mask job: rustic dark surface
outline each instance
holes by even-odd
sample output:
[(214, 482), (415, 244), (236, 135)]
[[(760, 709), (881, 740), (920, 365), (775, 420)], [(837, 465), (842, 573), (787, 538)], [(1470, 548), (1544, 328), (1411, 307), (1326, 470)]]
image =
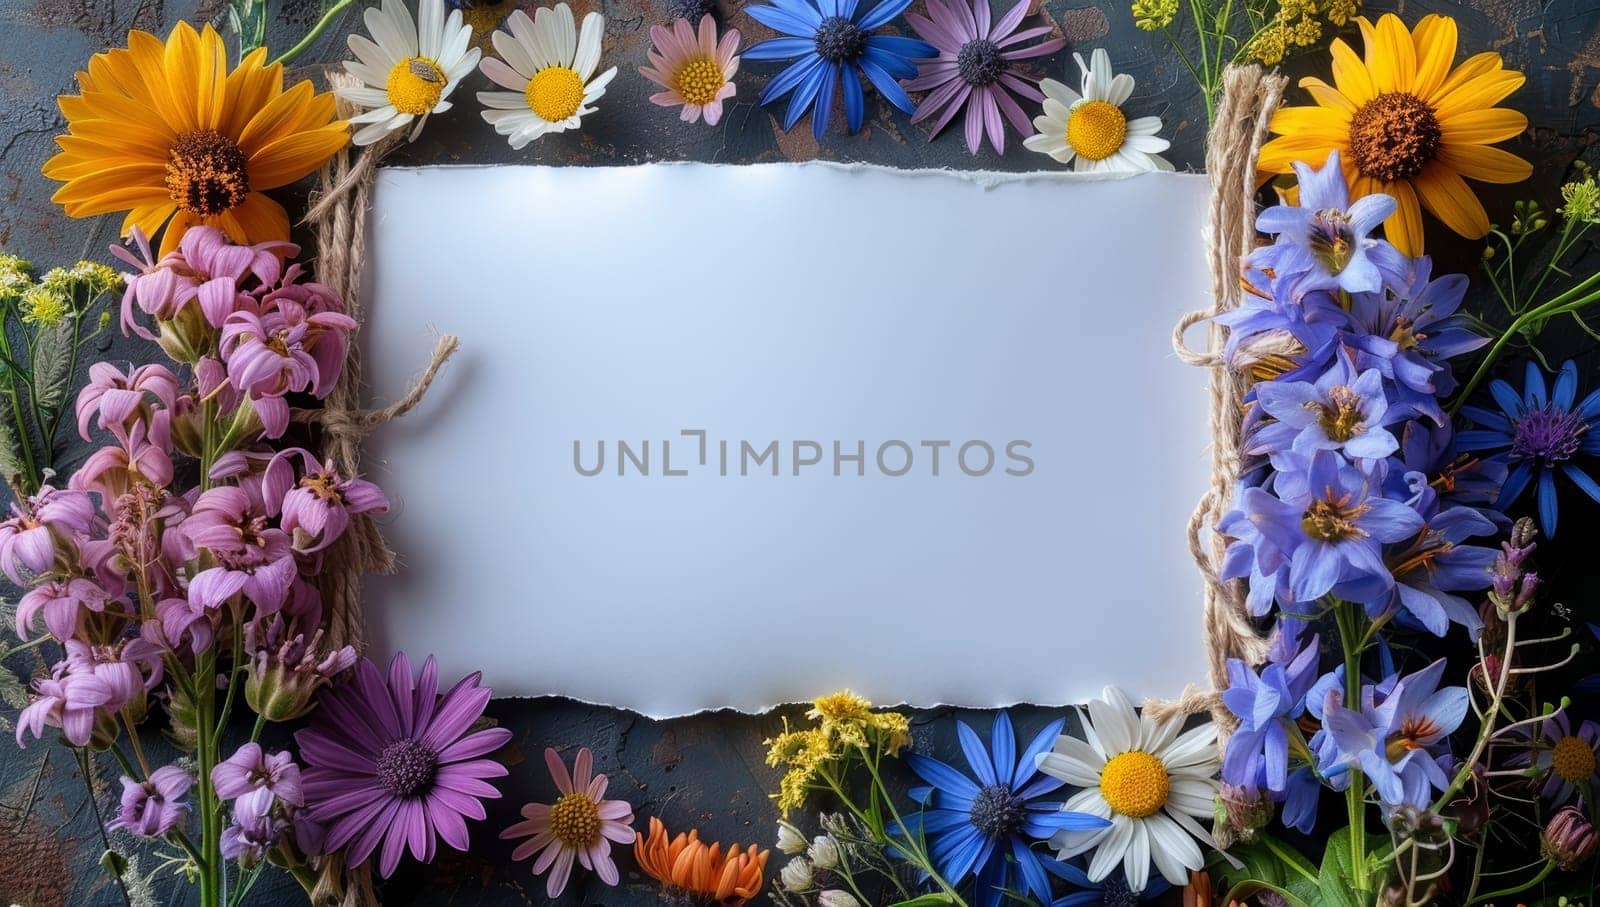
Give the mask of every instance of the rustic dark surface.
[[(675, 828), (698, 826), (708, 838), (772, 844), (775, 815), (766, 798), (778, 776), (764, 765), (760, 741), (779, 728), (778, 716), (752, 717), (721, 713), (665, 722), (553, 700), (495, 702), (490, 713), (515, 733), (505, 799), (491, 805), (489, 821), (476, 825), (472, 855), (443, 854), (432, 868), (405, 867), (382, 891), (388, 903), (544, 903), (542, 882), (508, 859), (512, 845), (494, 839), (525, 800), (548, 800), (554, 792), (538, 754), (548, 744), (570, 756), (582, 744), (596, 751), (596, 769), (612, 775), (612, 795), (632, 800), (638, 816), (661, 815)], [(1006, 155), (967, 155), (957, 129), (930, 143), (922, 127), (869, 97), (868, 125), (858, 137), (842, 134), (842, 118), (819, 144), (804, 123), (787, 135), (753, 100), (773, 66), (746, 63), (738, 98), (718, 128), (680, 124), (673, 112), (647, 104), (653, 87), (635, 73), (648, 45), (648, 25), (665, 18), (660, 0), (602, 0), (607, 20), (605, 60), (622, 71), (581, 133), (545, 138), (515, 153), (479, 119), (472, 95), (482, 77), (472, 76), (457, 94), (457, 109), (431, 123), (420, 142), (395, 154), (394, 164), (525, 162), (602, 165), (673, 159), (741, 163), (819, 158), (900, 166), (1023, 170), (1055, 166), (1046, 158), (1024, 150), (1015, 135)], [(164, 33), (177, 19), (205, 20), (216, 8), (149, 0), (8, 0), (0, 6), (0, 246), (48, 267), (84, 257), (103, 259), (115, 222), (69, 220), (48, 200), (54, 186), (38, 172), (63, 124), (53, 101), (92, 52), (122, 44), (132, 26)], [(1404, 3), (1399, 10), (1409, 22), (1430, 11), (1455, 15), (1461, 24), (1462, 53), (1494, 48), (1530, 77), (1511, 103), (1530, 114), (1532, 129), (1509, 147), (1536, 161), (1532, 189), (1548, 200), (1570, 162), (1594, 141), (1600, 116), (1600, 7), (1589, 0), (1473, 0), (1465, 6), (1438, 2)], [(95, 862), (103, 848), (96, 812), (115, 809), (115, 770), (104, 764), (94, 770), (98, 804), (86, 795), (81, 769), (71, 752), (38, 742), (21, 751), (0, 743), (0, 900), (30, 905), (123, 903), (124, 894)], [(1080, 0), (1048, 0), (1042, 15), (1071, 41), (1067, 50), (1040, 62), (1040, 71), (1063, 79), (1072, 51), (1107, 46), (1118, 66), (1140, 80), (1131, 108), (1161, 115), (1175, 144), (1170, 157), (1181, 169), (1200, 168), (1204, 115), (1197, 92), (1160, 40), (1137, 30), (1122, 3), (1082, 4)], [(576, 883), (560, 903), (618, 906), (659, 903), (626, 856), (621, 889)], [(350, 14), (310, 51), (300, 74), (313, 75), (344, 56), (342, 36), (358, 19)], [(953, 725), (944, 711), (918, 713), (917, 747), (948, 754)], [(273, 47), (306, 28), (313, 0), (289, 0), (273, 24)], [(272, 875), (255, 888), (252, 903), (292, 903), (299, 891), (284, 875)], [(155, 875), (154, 891), (133, 891), (134, 902), (170, 904), (182, 899), (165, 873)], [(744, 31), (747, 44), (767, 34), (732, 3), (723, 5), (724, 18)], [(1529, 193), (1530, 187), (1486, 192), (1492, 216), (1505, 217), (1510, 198)], [(1053, 717), (1038, 709), (1017, 710), (1019, 730), (1027, 735)], [(137, 868), (152, 876), (160, 857), (142, 850)], [(671, 671), (669, 655), (658, 664), (630, 666), (634, 671)], [(1443, 245), (1444, 256), (1471, 257), (1466, 245)], [(109, 342), (102, 356), (134, 355)], [(988, 715), (965, 715), (982, 731)], [(7, 735), (16, 710), (3, 710)], [(579, 15), (597, 4), (575, 3)], [(12, 667), (30, 667), (20, 655)]]

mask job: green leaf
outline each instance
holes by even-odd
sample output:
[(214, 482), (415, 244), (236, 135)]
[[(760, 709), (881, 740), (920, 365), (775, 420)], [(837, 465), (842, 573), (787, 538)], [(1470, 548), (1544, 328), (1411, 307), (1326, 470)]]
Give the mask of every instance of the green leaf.
[(887, 907), (947, 907), (956, 903), (954, 899), (945, 893), (926, 894), (913, 898), (893, 903)]
[(1351, 829), (1342, 828), (1332, 834), (1327, 841), (1323, 859), (1318, 875), (1319, 907), (1364, 907), (1351, 884), (1355, 876), (1351, 850)]
[(108, 849), (101, 854), (99, 862), (113, 878), (122, 878), (127, 871), (128, 865), (127, 859), (114, 850)]
[(57, 411), (65, 398), (71, 376), (73, 328), (70, 322), (64, 321), (58, 325), (42, 329), (39, 335), (33, 364), (38, 406), (53, 413)]

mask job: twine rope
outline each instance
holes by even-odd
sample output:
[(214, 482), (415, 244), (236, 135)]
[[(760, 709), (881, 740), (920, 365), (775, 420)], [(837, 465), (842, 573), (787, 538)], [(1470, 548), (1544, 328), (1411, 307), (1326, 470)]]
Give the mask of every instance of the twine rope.
[[(360, 325), (366, 316), (360, 292), (366, 252), (367, 211), (379, 163), (400, 141), (393, 134), (366, 148), (345, 147), (325, 164), (319, 174), (319, 186), (305, 218), (316, 238), (318, 277), (345, 301), (346, 313)], [(321, 409), (296, 411), (297, 419), (321, 426), (321, 453), (346, 478), (359, 473), (362, 443), (373, 430), (415, 408), (460, 343), (454, 335), (441, 335), (423, 372), (403, 396), (390, 405), (371, 410), (361, 408), (362, 371), (359, 344), (351, 342), (344, 369)], [(395, 559), (373, 520), (363, 515), (353, 518), (346, 533), (329, 548), (318, 581), (324, 604), (329, 614), (328, 641), (332, 647), (351, 645), (364, 652), (366, 642), (361, 596), (364, 575), (394, 572)], [(333, 87), (359, 87), (360, 81), (340, 71), (328, 77)], [(350, 102), (338, 99), (338, 116), (348, 118), (359, 111)]]
[[(1236, 657), (1253, 666), (1266, 658), (1267, 641), (1257, 634), (1247, 610), (1243, 582), (1219, 577), (1225, 544), (1211, 529), (1233, 502), (1241, 461), (1241, 401), (1247, 384), (1239, 370), (1227, 368), (1222, 355), (1225, 330), (1210, 320), (1240, 304), (1239, 262), (1255, 244), (1256, 158), (1267, 137), (1270, 118), (1282, 99), (1288, 79), (1257, 66), (1228, 68), (1217, 118), (1208, 135), (1206, 166), (1212, 189), (1206, 229), (1208, 262), (1212, 280), (1213, 306), (1183, 315), (1173, 331), (1172, 342), (1180, 361), (1210, 370), (1209, 425), (1213, 441), (1210, 487), (1201, 498), (1187, 525), (1189, 548), (1204, 581), (1204, 635), (1212, 690), (1188, 686), (1177, 700), (1147, 701), (1146, 711), (1157, 720), (1210, 711), (1224, 738), (1238, 723), (1222, 704), (1220, 691), (1227, 686), (1227, 661)], [(1185, 335), (1192, 327), (1207, 323), (1207, 348), (1198, 351), (1189, 347)]]

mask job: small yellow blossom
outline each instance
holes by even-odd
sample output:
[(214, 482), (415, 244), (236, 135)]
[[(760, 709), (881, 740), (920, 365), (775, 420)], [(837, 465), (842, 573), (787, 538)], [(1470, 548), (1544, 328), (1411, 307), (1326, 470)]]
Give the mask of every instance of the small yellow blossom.
[(1600, 223), (1600, 186), (1592, 175), (1583, 179), (1567, 183), (1560, 188), (1564, 204), (1559, 210), (1568, 220), (1590, 224)]
[(792, 730), (785, 719), (783, 733), (764, 742), (768, 749), (766, 759), (768, 766), (786, 768), (775, 799), (783, 815), (803, 805), (809, 791), (817, 782), (819, 773), (853, 753), (895, 755), (910, 744), (909, 719), (903, 714), (892, 712), (873, 713), (871, 703), (847, 690), (816, 699), (806, 717), (818, 722), (817, 726)]
[(62, 323), (71, 312), (71, 303), (70, 298), (44, 284), (29, 288), (23, 293), (19, 305), (22, 321), (26, 324), (42, 327), (54, 327)]
[(1131, 9), (1137, 27), (1146, 31), (1156, 31), (1170, 27), (1178, 11), (1178, 0), (1132, 0)]
[(15, 299), (33, 285), (31, 264), (25, 260), (10, 254), (0, 253), (0, 298)]
[(105, 292), (121, 289), (123, 282), (122, 276), (113, 269), (103, 264), (89, 261), (80, 261), (69, 270), (71, 278), (87, 288), (91, 299)]

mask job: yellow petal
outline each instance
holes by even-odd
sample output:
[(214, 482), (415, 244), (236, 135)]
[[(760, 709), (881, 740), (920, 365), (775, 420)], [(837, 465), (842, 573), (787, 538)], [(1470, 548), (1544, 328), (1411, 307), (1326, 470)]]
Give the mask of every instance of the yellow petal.
[(244, 58), (226, 80), (222, 123), (219, 129), (223, 134), (238, 137), (252, 118), (282, 91), (282, 66), (264, 67), (267, 51), (263, 48), (259, 48)]
[(1494, 52), (1482, 52), (1469, 58), (1447, 75), (1434, 96), (1445, 94), (1471, 80), (1501, 70), (1503, 63), (1501, 56)]
[(1372, 75), (1367, 67), (1349, 46), (1341, 40), (1336, 39), (1329, 45), (1332, 58), (1332, 72), (1338, 91), (1359, 107), (1377, 96)]
[(1470, 239), (1478, 239), (1487, 234), (1490, 224), (1484, 208), (1471, 189), (1459, 175), (1448, 167), (1436, 162), (1428, 167), (1414, 182), (1427, 210), (1454, 232)]
[(1381, 183), (1378, 190), (1395, 197), (1397, 204), (1396, 212), (1385, 221), (1385, 237), (1403, 254), (1414, 257), (1423, 253), (1423, 233), (1420, 208), (1416, 194), (1409, 182)]
[(1349, 139), (1351, 115), (1336, 109), (1321, 107), (1284, 107), (1275, 112), (1270, 127), (1273, 132), (1283, 135), (1295, 135), (1321, 138), (1331, 143)]
[(1446, 144), (1441, 146), (1435, 158), (1435, 164), (1445, 167), (1463, 176), (1483, 182), (1498, 184), (1516, 183), (1525, 180), (1531, 175), (1532, 165), (1527, 161), (1507, 151), (1482, 145), (1464, 145)]
[(1431, 102), (1441, 117), (1465, 111), (1491, 107), (1503, 100), (1523, 85), (1526, 79), (1522, 73), (1510, 70), (1501, 70), (1471, 79), (1446, 91), (1441, 90)]
[(1291, 164), (1296, 161), (1322, 162), (1332, 150), (1340, 150), (1342, 157), (1348, 159), (1349, 155), (1348, 141), (1331, 142), (1320, 138), (1295, 135), (1274, 138), (1262, 147), (1257, 163), (1257, 170), (1267, 173), (1293, 173)]
[(219, 225), (237, 243), (255, 243), (289, 239), (290, 225), (288, 215), (282, 206), (259, 192), (250, 192), (243, 203), (225, 212), (218, 217)]
[(1528, 117), (1519, 111), (1503, 108), (1489, 108), (1454, 113), (1439, 120), (1444, 144), (1490, 144), (1518, 136), (1525, 131), (1528, 125)]
[(198, 218), (182, 208), (176, 208), (170, 220), (169, 219), (162, 230), (157, 256), (164, 256), (176, 250), (180, 239), (189, 227), (199, 222)]
[(1438, 89), (1447, 75), (1456, 53), (1458, 36), (1456, 23), (1453, 18), (1436, 15), (1427, 15), (1418, 23), (1412, 34), (1417, 62), (1417, 71), (1411, 91), (1420, 98), (1428, 98)]
[(1318, 104), (1324, 107), (1341, 111), (1351, 115), (1358, 109), (1357, 105), (1332, 86), (1320, 79), (1313, 77), (1306, 77), (1301, 79), (1299, 84), (1301, 88), (1307, 91)]
[(1376, 46), (1369, 40), (1366, 46), (1366, 58), (1369, 70), (1373, 73), (1374, 85), (1380, 93), (1399, 91), (1410, 91), (1416, 79), (1416, 60), (1415, 45), (1409, 32), (1398, 17), (1392, 14), (1384, 14), (1376, 25)]
[(293, 133), (261, 147), (251, 156), (249, 165), (250, 183), (253, 188), (263, 190), (275, 188), (295, 181), (315, 170), (349, 141), (348, 127), (341, 120), (317, 130)]
[(216, 130), (223, 120), (227, 72), (227, 50), (219, 33), (208, 23), (199, 37), (196, 52), (196, 120), (201, 128)]

